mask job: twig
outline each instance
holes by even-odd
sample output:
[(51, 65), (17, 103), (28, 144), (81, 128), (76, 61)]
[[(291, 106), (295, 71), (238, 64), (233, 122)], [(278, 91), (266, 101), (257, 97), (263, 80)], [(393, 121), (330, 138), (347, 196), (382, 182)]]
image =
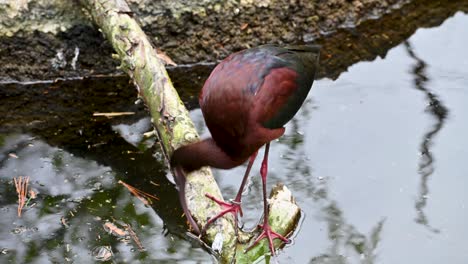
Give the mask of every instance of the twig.
[(152, 200), (150, 198), (157, 200), (159, 200), (159, 198), (155, 196), (140, 190), (139, 190), (132, 186), (120, 180), (117, 182), (121, 184), (124, 186), (133, 194), (139, 199), (146, 205), (148, 205), (152, 204)]
[(96, 112), (98, 113), (93, 113), (93, 116), (100, 116), (111, 117), (122, 116), (129, 115), (133, 115), (136, 113), (134, 112), (102, 112), (104, 113)]
[(135, 243), (138, 247), (140, 251), (145, 251), (145, 247), (144, 247), (136, 234), (129, 224), (125, 224), (125, 227), (128, 232)]
[(105, 231), (117, 236), (122, 237), (126, 236), (126, 232), (123, 230), (119, 228), (114, 224), (110, 222), (106, 222), (103, 226)]
[(27, 177), (19, 176), (18, 178), (14, 177), (14, 181), (16, 189), (16, 191), (18, 195), (18, 217), (21, 217), (22, 210), (25, 204), (26, 200), (27, 188), (28, 190), (29, 177)]

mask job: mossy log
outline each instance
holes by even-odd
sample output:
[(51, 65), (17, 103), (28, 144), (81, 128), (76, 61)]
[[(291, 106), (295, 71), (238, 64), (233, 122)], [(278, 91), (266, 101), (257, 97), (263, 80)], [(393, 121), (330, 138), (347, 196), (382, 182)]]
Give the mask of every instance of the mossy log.
[[(86, 8), (94, 21), (112, 45), (117, 54), (114, 56), (121, 61), (121, 67), (132, 79), (140, 95), (144, 100), (150, 112), (155, 130), (166, 158), (170, 156), (174, 149), (200, 139), (190, 118), (187, 111), (174, 88), (162, 62), (159, 58), (157, 53), (140, 27), (133, 18), (133, 14), (125, 1), (119, 0), (102, 1), (94, 0), (82, 0), (81, 2)], [(245, 255), (243, 249), (250, 239), (255, 236), (255, 232), (241, 233), (243, 245), (236, 239), (232, 217), (227, 217), (220, 220), (209, 228), (206, 236), (201, 239), (211, 246), (216, 236), (221, 237), (223, 242), (220, 252), (220, 259), (222, 263), (228, 263), (235, 258), (239, 258), (238, 263), (252, 262), (261, 257), (266, 250), (266, 243), (261, 243)], [(201, 226), (205, 225), (207, 219), (220, 210), (219, 206), (205, 197), (204, 193), (209, 193), (216, 197), (221, 199), (222, 195), (208, 167), (187, 175), (187, 197), (188, 205), (197, 222)], [(291, 233), (294, 229), (299, 217), (300, 211), (287, 188), (283, 187), (276, 190), (270, 204), (271, 210), (270, 222), (274, 230), (284, 235)]]

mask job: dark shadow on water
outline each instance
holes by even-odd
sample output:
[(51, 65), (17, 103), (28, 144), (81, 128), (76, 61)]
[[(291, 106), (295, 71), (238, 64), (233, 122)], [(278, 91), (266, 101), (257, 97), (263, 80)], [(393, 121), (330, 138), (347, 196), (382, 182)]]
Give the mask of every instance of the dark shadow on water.
[(412, 70), (414, 77), (414, 88), (424, 93), (427, 101), (428, 102), (426, 111), (432, 116), (435, 122), (424, 135), (420, 147), (420, 153), (421, 157), (418, 166), (418, 172), (421, 176), (421, 180), (419, 192), (415, 205), (417, 215), (415, 220), (416, 222), (425, 226), (432, 232), (439, 234), (440, 230), (430, 225), (428, 218), (424, 210), (427, 205), (429, 194), (429, 189), (428, 182), (435, 169), (435, 159), (431, 149), (435, 137), (441, 130), (448, 115), (449, 111), (447, 108), (437, 96), (427, 88), (427, 84), (430, 79), (427, 76), (426, 70), (427, 64), (420, 58), (416, 54), (409, 41), (405, 41), (404, 45), (410, 57), (415, 60), (415, 63)]
[[(148, 260), (156, 256), (147, 252), (131, 252), (132, 245), (122, 242), (103, 230), (104, 221), (121, 221), (131, 225), (142, 241), (150, 241), (156, 237), (163, 241), (161, 231), (183, 237), (186, 227), (174, 186), (166, 177), (166, 169), (163, 158), (154, 158), (154, 153), (161, 153), (158, 145), (148, 148), (129, 142), (113, 128), (127, 126), (127, 131), (135, 136), (148, 131), (150, 127), (146, 111), (142, 105), (135, 104), (136, 94), (124, 81), (109, 78), (99, 80), (85, 80), (78, 82), (67, 81), (26, 87), (21, 85), (0, 86), (1, 108), (4, 114), (0, 119), (0, 195), (1, 229), (0, 250), (9, 252), (0, 254), (0, 263), (25, 263), (37, 261), (43, 254), (57, 260), (80, 258), (83, 264), (93, 260), (90, 254), (96, 246), (107, 245), (113, 248), (117, 261), (124, 259), (126, 254), (132, 254), (132, 258)], [(36, 206), (27, 210), (21, 219), (16, 218), (16, 198), (12, 178), (21, 175), (31, 176), (30, 187), (39, 190)], [(153, 217), (122, 185), (116, 184), (119, 179), (160, 199), (151, 206), (165, 224), (158, 224)], [(130, 111), (135, 115), (110, 119), (103, 117), (93, 117), (94, 112), (115, 112)], [(180, 249), (185, 247), (176, 240), (167, 244), (169, 253), (159, 256), (162, 262), (164, 258), (173, 258), (170, 248), (176, 245)], [(146, 119), (149, 125), (138, 127), (134, 125)], [(18, 234), (11, 232), (23, 226), (26, 230)], [(69, 252), (60, 251), (66, 244), (70, 245)], [(61, 224), (62, 215), (69, 227)], [(26, 236), (29, 241), (21, 241)]]

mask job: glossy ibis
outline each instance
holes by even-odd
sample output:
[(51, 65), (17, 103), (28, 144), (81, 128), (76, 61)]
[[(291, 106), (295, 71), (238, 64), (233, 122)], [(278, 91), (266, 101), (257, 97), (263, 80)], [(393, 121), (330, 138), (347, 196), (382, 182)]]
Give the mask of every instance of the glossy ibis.
[[(199, 234), (204, 232), (207, 226), (220, 217), (227, 213), (234, 213), (237, 229), (237, 218), (238, 214), (242, 215), (241, 204), (241, 195), (259, 148), (265, 145), (265, 151), (260, 173), (262, 178), (264, 207), (264, 223), (260, 226), (263, 231), (257, 238), (253, 245), (265, 236), (269, 241), (270, 250), (274, 255), (273, 239), (278, 238), (285, 242), (289, 240), (271, 230), (268, 221), (268, 207), (266, 193), (266, 183), (268, 154), (271, 141), (283, 135), (285, 131), (284, 125), (294, 116), (303, 103), (312, 85), (318, 63), (319, 47), (306, 45), (281, 47), (274, 45), (265, 45), (241, 51), (231, 55), (220, 63), (213, 71), (205, 83), (199, 97), (199, 102), (203, 115), (212, 137), (177, 149), (171, 157), (171, 165), (179, 191), (180, 198), (183, 209), (194, 232)], [(222, 169), (230, 169), (242, 164), (249, 160), (247, 169), (236, 197), (232, 202), (221, 201), (208, 194), (206, 196), (222, 206), (222, 211), (208, 221), (201, 231), (192, 217), (187, 207), (185, 195), (185, 174), (204, 166), (209, 166)]]

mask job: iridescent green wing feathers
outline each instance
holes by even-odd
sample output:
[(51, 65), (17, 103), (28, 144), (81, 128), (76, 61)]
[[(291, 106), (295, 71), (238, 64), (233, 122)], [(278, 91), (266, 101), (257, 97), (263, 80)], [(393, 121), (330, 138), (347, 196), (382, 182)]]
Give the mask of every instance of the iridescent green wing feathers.
[[(280, 59), (280, 63), (277, 63), (277, 67), (273, 65), (272, 69), (277, 68), (285, 68), (293, 70), (297, 75), (294, 81), (296, 84), (295, 90), (291, 91), (285, 103), (279, 107), (274, 115), (263, 123), (264, 126), (271, 129), (283, 127), (297, 112), (302, 105), (308, 94), (312, 86), (315, 77), (315, 73), (318, 66), (318, 62), (320, 50), (319, 46), (312, 46), (303, 45), (299, 46), (288, 46), (284, 47), (268, 46), (265, 48), (270, 48), (274, 52), (276, 57)], [(264, 87), (268, 89), (272, 89), (272, 87)]]

